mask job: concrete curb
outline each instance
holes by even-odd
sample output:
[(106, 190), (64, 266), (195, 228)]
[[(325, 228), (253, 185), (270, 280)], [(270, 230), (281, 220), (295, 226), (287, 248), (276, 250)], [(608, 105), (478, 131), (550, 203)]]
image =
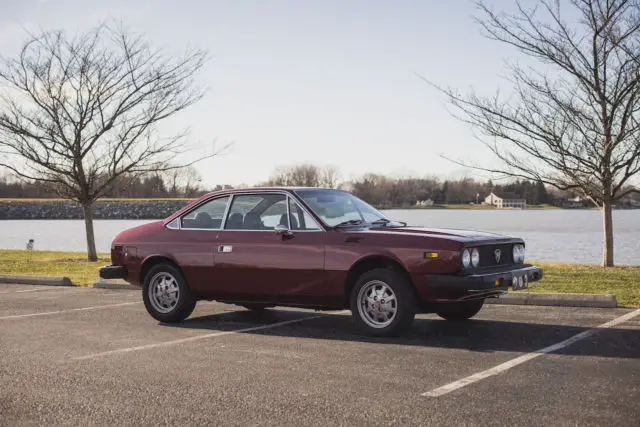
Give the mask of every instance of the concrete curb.
[(71, 279), (67, 277), (34, 276), (18, 275), (0, 275), (0, 283), (5, 284), (20, 284), (33, 285), (56, 286), (73, 286)]
[(139, 290), (142, 288), (132, 285), (125, 281), (117, 279), (97, 279), (93, 284), (93, 288), (112, 289), (120, 289)]
[(518, 305), (555, 306), (578, 307), (607, 308), (613, 308), (617, 307), (617, 300), (615, 295), (609, 294), (598, 294), (546, 293), (528, 293), (518, 292), (516, 293), (508, 293), (497, 298), (493, 298), (485, 300), (486, 303), (493, 304)]

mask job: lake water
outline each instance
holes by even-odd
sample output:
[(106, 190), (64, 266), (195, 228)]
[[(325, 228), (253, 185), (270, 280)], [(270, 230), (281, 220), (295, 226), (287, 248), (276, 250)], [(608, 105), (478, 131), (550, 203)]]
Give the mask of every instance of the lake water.
[[(527, 245), (527, 259), (587, 263), (600, 263), (602, 254), (602, 223), (600, 211), (593, 210), (432, 210), (391, 210), (384, 213), (391, 218), (407, 222), (411, 225), (419, 225), (433, 227), (475, 229), (522, 237)], [(83, 220), (2, 220), (0, 224), (0, 249), (23, 249), (29, 238), (35, 239), (35, 249), (47, 250), (86, 251)], [(614, 210), (615, 262), (619, 264), (640, 265), (640, 210)], [(97, 250), (108, 253), (112, 238), (121, 230), (152, 221), (138, 220), (95, 220)]]

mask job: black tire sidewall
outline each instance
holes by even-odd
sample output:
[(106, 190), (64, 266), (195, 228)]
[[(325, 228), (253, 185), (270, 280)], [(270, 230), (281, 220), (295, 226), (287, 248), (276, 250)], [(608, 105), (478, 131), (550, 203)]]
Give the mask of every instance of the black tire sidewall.
[(471, 300), (473, 301), (468, 301), (448, 303), (442, 303), (444, 304), (435, 311), (437, 315), (447, 320), (461, 321), (470, 319), (477, 314), (482, 308), (485, 300)]
[[(171, 323), (176, 323), (184, 320), (192, 313), (195, 307), (196, 301), (187, 285), (186, 281), (179, 269), (172, 265), (163, 263), (153, 266), (146, 274), (144, 278), (144, 284), (142, 290), (142, 294), (145, 307), (150, 315), (155, 319), (162, 322)], [(151, 279), (157, 274), (163, 272), (171, 274), (176, 280), (179, 288), (179, 296), (178, 301), (173, 310), (167, 313), (162, 313), (156, 310), (151, 303), (149, 295), (149, 287), (151, 283)]]
[[(350, 306), (352, 314), (359, 329), (368, 334), (376, 336), (396, 336), (406, 331), (415, 317), (416, 307), (415, 296), (410, 284), (405, 277), (390, 269), (380, 268), (368, 271), (362, 274), (358, 279), (350, 295)], [(363, 287), (372, 280), (379, 280), (383, 282), (392, 289), (396, 297), (397, 305), (397, 311), (394, 320), (387, 326), (383, 328), (375, 328), (366, 323), (362, 318), (358, 308), (358, 294)]]

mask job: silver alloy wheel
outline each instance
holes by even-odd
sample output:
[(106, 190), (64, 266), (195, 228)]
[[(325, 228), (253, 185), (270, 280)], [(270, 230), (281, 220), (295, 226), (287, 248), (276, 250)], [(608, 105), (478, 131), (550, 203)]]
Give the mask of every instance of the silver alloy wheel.
[(148, 292), (149, 299), (154, 309), (161, 313), (169, 313), (175, 308), (179, 300), (180, 292), (176, 278), (172, 274), (165, 272), (160, 272), (155, 275), (152, 278), (149, 285)]
[(364, 285), (360, 290), (357, 297), (359, 315), (366, 324), (374, 328), (382, 328), (386, 327), (392, 323), (396, 315), (397, 309), (397, 302), (396, 297), (391, 287), (384, 282), (379, 280), (371, 280)]

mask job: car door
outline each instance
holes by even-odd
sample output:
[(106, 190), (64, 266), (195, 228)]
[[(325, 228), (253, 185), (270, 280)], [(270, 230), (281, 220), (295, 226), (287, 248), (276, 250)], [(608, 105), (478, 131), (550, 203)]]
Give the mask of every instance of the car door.
[[(324, 271), (325, 231), (321, 228), (309, 216), (307, 228), (292, 229), (290, 224), (289, 197), (284, 193), (235, 194), (231, 203), (224, 228), (219, 234), (218, 245), (215, 255), (215, 273), (228, 289), (229, 297), (238, 300), (308, 304), (313, 304), (313, 300), (320, 295), (325, 275)], [(286, 226), (287, 232), (275, 230), (277, 225)]]
[(196, 294), (207, 297), (218, 290), (221, 285), (214, 274), (214, 256), (218, 240), (218, 236), (231, 196), (227, 195), (207, 200), (195, 207), (175, 221), (175, 226), (171, 227), (171, 232), (179, 234), (179, 238), (172, 240), (170, 251), (182, 269), (191, 288)]

